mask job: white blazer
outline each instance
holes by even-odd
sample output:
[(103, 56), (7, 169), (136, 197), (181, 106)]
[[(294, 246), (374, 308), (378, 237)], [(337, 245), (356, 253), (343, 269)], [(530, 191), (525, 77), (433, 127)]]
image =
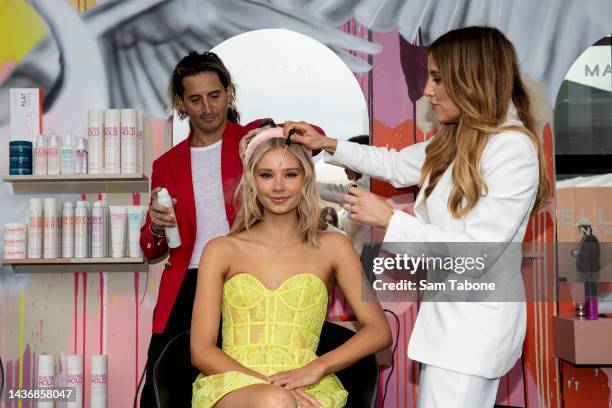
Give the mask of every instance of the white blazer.
[[(415, 201), (414, 210), (416, 216), (396, 211), (392, 218), (384, 242), (522, 242), (538, 190), (539, 168), (536, 149), (527, 135), (519, 132), (504, 132), (490, 136), (480, 160), (480, 170), (488, 187), (488, 194), (480, 199), (476, 206), (460, 219), (455, 219), (448, 209), (448, 199), (451, 189), (452, 166), (444, 173), (428, 198), (424, 197), (426, 181)], [(504, 287), (521, 294), (517, 301), (477, 302), (422, 302), (408, 346), (408, 356), (412, 359), (427, 364), (467, 374), (490, 378), (499, 378), (512, 368), (521, 355), (526, 326), (526, 309), (524, 301), (524, 288), (521, 273), (521, 252), (514, 250), (521, 245), (516, 244), (505, 248), (499, 257), (504, 260), (490, 265), (486, 273), (492, 275), (492, 281), (503, 282)], [(339, 141), (331, 161), (351, 168), (357, 171), (389, 182), (397, 188), (418, 184), (425, 157), (425, 148), (428, 142), (420, 143), (405, 148), (398, 152), (384, 148)], [(523, 125), (516, 117), (516, 110), (511, 105), (506, 125)]]

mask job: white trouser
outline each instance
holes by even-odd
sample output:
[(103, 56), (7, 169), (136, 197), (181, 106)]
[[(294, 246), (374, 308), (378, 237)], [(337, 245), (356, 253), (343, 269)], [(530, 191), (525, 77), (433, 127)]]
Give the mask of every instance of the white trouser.
[(417, 408), (490, 408), (494, 406), (499, 382), (499, 378), (491, 379), (457, 372), (429, 365), (423, 364), (421, 368), (419, 387), (419, 392)]

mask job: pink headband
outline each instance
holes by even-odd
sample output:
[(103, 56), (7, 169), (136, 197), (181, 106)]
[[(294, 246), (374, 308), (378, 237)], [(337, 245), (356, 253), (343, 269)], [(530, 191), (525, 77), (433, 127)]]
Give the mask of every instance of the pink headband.
[(248, 163), (252, 155), (257, 147), (264, 142), (271, 139), (276, 138), (281, 138), (285, 139), (282, 127), (276, 127), (263, 130), (255, 135), (248, 143), (245, 154), (245, 163)]
[[(263, 130), (255, 135), (248, 143), (245, 153), (245, 164), (249, 162), (250, 159), (257, 147), (266, 141), (275, 138), (280, 138), (285, 139), (282, 127), (276, 127)], [(312, 153), (309, 151), (310, 155)]]

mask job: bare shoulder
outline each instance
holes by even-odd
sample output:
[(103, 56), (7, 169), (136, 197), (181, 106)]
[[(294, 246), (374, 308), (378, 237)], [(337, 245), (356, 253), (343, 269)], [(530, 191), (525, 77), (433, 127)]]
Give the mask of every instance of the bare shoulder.
[(236, 241), (233, 237), (229, 236), (223, 236), (209, 240), (204, 249), (204, 253), (208, 256), (212, 256), (219, 255), (223, 256), (231, 252), (236, 246)]
[(343, 234), (338, 232), (326, 231), (319, 231), (319, 238), (322, 250), (329, 253), (336, 254), (343, 254), (347, 251), (353, 251), (353, 248), (348, 238)]

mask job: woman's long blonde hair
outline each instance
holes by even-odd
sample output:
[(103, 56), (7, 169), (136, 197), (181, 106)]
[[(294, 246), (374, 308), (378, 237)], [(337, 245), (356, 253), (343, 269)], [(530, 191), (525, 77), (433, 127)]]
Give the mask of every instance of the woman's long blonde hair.
[[(230, 233), (232, 235), (249, 229), (263, 219), (264, 212), (263, 207), (257, 197), (257, 192), (255, 180), (255, 167), (262, 157), (268, 152), (276, 148), (285, 149), (285, 139), (277, 138), (272, 138), (258, 146), (245, 165), (240, 184), (238, 197), (239, 209), (237, 216)], [(304, 182), (302, 186), (302, 199), (297, 207), (298, 219), (298, 229), (303, 238), (303, 242), (319, 246), (317, 230), (320, 210), (319, 195), (316, 185), (314, 163), (308, 152), (301, 145), (293, 143), (288, 147), (286, 155), (293, 154), (299, 162), (304, 172)]]
[[(449, 209), (455, 218), (459, 218), (475, 207), (482, 195), (486, 195), (488, 188), (480, 172), (479, 163), (483, 151), (491, 134), (514, 130), (525, 133), (531, 139), (537, 152), (539, 163), (539, 186), (533, 209), (534, 213), (543, 206), (551, 193), (542, 146), (538, 138), (529, 95), (520, 75), (515, 49), (511, 42), (497, 29), (488, 27), (468, 27), (450, 31), (433, 42), (428, 49), (429, 56), (437, 65), (447, 94), (461, 112), (458, 123), (443, 124), (426, 149), (426, 157), (422, 170), (420, 183), (423, 184), (429, 174), (429, 183), (425, 190), (425, 197), (429, 196), (446, 169), (454, 162), (452, 173), (452, 188), (448, 203)], [(523, 126), (503, 126), (511, 102), (515, 107)]]

